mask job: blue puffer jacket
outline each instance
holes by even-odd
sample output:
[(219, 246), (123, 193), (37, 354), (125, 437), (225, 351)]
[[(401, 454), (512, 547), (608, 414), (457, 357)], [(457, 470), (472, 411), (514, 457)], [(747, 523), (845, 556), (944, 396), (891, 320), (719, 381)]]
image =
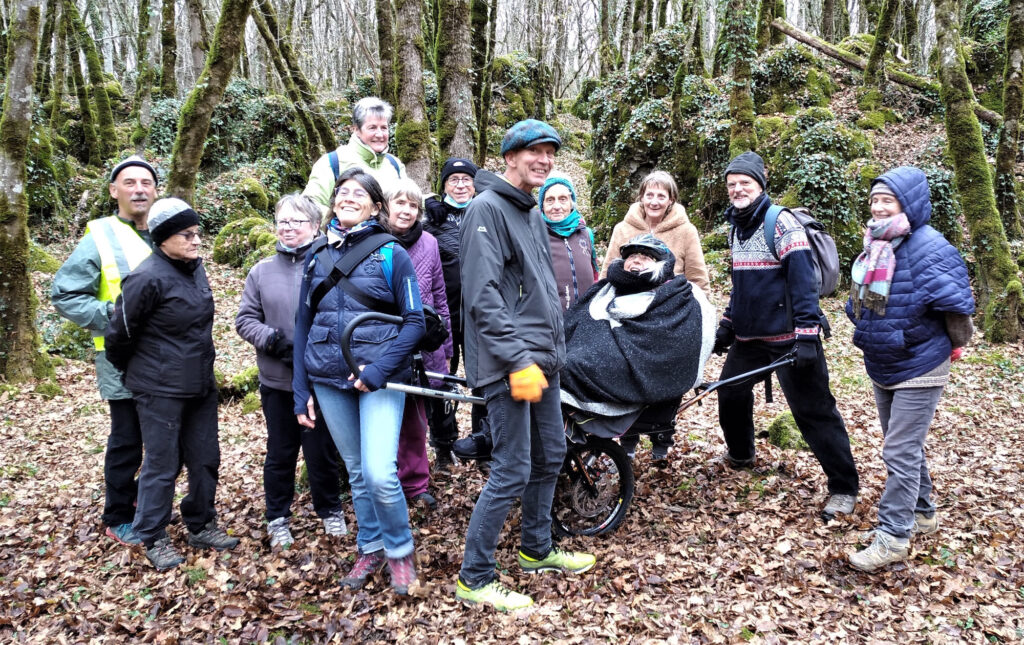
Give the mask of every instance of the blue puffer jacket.
[(938, 366), (950, 356), (952, 345), (945, 328), (944, 313), (970, 314), (974, 313), (974, 301), (965, 264), (956, 249), (937, 231), (928, 224), (931, 214), (928, 184), (923, 171), (912, 167), (899, 167), (874, 180), (884, 182), (897, 197), (911, 223), (911, 232), (895, 251), (896, 266), (884, 317), (864, 307), (859, 320), (854, 320), (852, 300), (847, 303), (846, 312), (855, 325), (854, 344), (864, 352), (866, 371), (873, 381), (886, 386), (897, 384), (924, 374)]
[[(388, 380), (408, 380), (412, 352), (423, 335), (425, 327), (418, 285), (413, 265), (406, 251), (399, 244), (389, 243), (363, 260), (350, 274), (349, 280), (361, 292), (372, 298), (395, 303), (403, 319), (401, 326), (371, 320), (356, 329), (351, 337), (351, 347), (357, 363), (365, 366), (360, 377), (370, 390), (377, 390)], [(350, 372), (341, 350), (340, 339), (347, 324), (357, 316), (369, 310), (337, 285), (324, 296), (315, 311), (311, 311), (307, 295), (328, 276), (337, 260), (364, 236), (384, 230), (378, 224), (372, 223), (347, 234), (339, 249), (330, 245), (311, 253), (302, 281), (295, 327), (293, 384), (295, 414), (305, 414), (311, 383), (324, 383), (340, 389), (352, 389), (353, 381), (347, 380)]]

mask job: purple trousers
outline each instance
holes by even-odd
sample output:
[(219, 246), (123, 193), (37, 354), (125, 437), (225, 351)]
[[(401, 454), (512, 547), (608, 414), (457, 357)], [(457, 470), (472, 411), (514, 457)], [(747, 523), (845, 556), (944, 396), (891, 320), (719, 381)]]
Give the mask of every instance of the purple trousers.
[(408, 500), (427, 491), (429, 482), (429, 463), (427, 453), (427, 432), (428, 428), (423, 400), (417, 397), (406, 396), (405, 406), (398, 446), (397, 461), (398, 475), (405, 496)]

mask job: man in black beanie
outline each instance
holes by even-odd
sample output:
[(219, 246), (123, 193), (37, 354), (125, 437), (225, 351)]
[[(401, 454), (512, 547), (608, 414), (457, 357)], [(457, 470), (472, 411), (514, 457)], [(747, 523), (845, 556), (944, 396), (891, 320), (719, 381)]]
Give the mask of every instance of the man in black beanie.
[[(829, 496), (821, 515), (827, 520), (855, 509), (859, 483), (846, 429), (829, 387), (829, 376), (819, 335), (822, 315), (818, 305), (818, 289), (812, 255), (804, 229), (791, 212), (783, 208), (777, 215), (774, 233), (767, 236), (764, 229), (766, 214), (780, 210), (772, 205), (766, 191), (767, 183), (763, 159), (754, 152), (746, 152), (733, 159), (724, 172), (731, 204), (724, 216), (732, 225), (730, 244), (732, 255), (732, 288), (728, 305), (719, 324), (714, 350), (717, 355), (729, 350), (721, 375), (723, 380), (766, 365), (794, 350), (797, 356), (794, 365), (777, 370), (778, 378), (797, 425), (827, 475)], [(756, 462), (753, 418), (753, 382), (747, 381), (719, 388), (719, 419), (727, 446), (726, 463), (734, 468), (750, 467)], [(768, 247), (768, 239), (773, 241), (774, 250)]]

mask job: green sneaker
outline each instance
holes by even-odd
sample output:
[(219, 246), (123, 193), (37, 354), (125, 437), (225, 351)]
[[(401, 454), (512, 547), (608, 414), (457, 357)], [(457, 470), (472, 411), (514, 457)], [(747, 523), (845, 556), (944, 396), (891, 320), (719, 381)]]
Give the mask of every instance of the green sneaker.
[(518, 555), (518, 563), (526, 573), (536, 573), (550, 571), (582, 573), (593, 567), (596, 561), (595, 556), (588, 553), (580, 553), (565, 551), (553, 546), (551, 550), (545, 558), (538, 560), (530, 557), (520, 551)]
[(497, 610), (505, 612), (518, 610), (534, 605), (531, 597), (511, 590), (506, 587), (496, 580), (478, 589), (471, 589), (458, 579), (456, 593), (456, 598), (468, 604), (485, 604), (493, 606)]

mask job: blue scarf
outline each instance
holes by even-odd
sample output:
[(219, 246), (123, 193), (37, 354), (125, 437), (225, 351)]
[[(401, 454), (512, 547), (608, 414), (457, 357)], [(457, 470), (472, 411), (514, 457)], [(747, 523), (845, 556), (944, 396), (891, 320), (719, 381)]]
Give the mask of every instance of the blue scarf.
[(574, 209), (570, 214), (560, 221), (556, 222), (549, 219), (542, 213), (542, 216), (549, 229), (554, 233), (564, 238), (571, 236), (573, 232), (575, 232), (579, 226), (580, 220), (580, 215), (578, 211)]

